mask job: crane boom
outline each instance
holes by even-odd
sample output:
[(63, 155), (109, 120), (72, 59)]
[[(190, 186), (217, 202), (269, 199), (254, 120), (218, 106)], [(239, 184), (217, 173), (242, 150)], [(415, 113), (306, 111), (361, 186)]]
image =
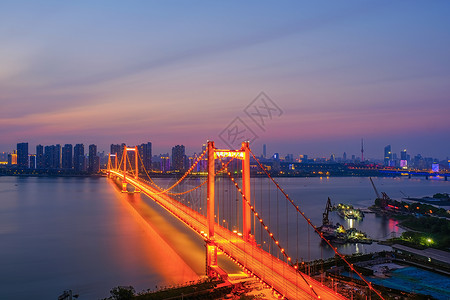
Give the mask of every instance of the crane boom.
[(328, 216), (330, 211), (331, 211), (332, 207), (330, 198), (328, 196), (328, 198), (325, 210), (323, 214), (323, 220), (322, 225), (328, 225), (330, 223), (329, 220)]
[(371, 177), (369, 177), (370, 180), (375, 192), (378, 199), (382, 199), (381, 198), (377, 190)]

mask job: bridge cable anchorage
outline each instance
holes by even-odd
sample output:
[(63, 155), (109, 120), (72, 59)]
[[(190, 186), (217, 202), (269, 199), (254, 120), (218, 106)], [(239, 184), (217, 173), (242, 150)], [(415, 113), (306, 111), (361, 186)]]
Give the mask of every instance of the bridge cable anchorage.
[(334, 247), (329, 240), (327, 240), (319, 230), (311, 222), (306, 216), (293, 201), (284, 191), (268, 172), (265, 167), (261, 164), (253, 152), (250, 149), (250, 152), (254, 159), (260, 167), (276, 186), (290, 203), (293, 205), (297, 212), (301, 214), (307, 222), (315, 231), (319, 236), (319, 237), (325, 241), (342, 260), (348, 265), (350, 269), (354, 272), (366, 283), (370, 290), (373, 290), (380, 298), (384, 300), (384, 299), (380, 292), (374, 288), (373, 288), (371, 283), (359, 272), (353, 267), (337, 249), (337, 247)]
[(314, 289), (311, 285), (306, 279), (301, 272), (298, 272), (297, 271), (292, 264), (291, 259), (292, 258), (287, 255), (287, 251), (280, 245), (279, 241), (275, 238), (273, 234), (252, 205), (251, 205), (250, 201), (246, 198), (244, 194), (236, 181), (229, 171), (227, 173), (229, 177), (234, 184), (237, 190), (242, 196), (244, 200), (249, 205), (251, 210), (256, 217), (260, 223), (260, 225), (264, 228), (271, 238), (273, 240), (280, 250), (280, 251), (287, 261), (289, 261), (288, 265), (290, 266), (300, 275), (307, 285), (309, 285), (311, 289), (318, 298), (318, 295)]

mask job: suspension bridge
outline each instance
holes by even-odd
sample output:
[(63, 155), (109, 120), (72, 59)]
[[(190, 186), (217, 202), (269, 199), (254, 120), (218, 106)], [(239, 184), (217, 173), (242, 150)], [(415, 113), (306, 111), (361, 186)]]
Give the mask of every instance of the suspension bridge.
[[(240, 150), (217, 149), (213, 141), (208, 141), (207, 146), (182, 176), (171, 185), (165, 188), (158, 185), (145, 168), (138, 147), (124, 147), (122, 153), (110, 154), (106, 171), (109, 178), (121, 181), (122, 192), (128, 192), (129, 185), (134, 186), (134, 192), (141, 192), (157, 203), (197, 233), (206, 241), (206, 274), (210, 277), (228, 278), (226, 272), (219, 267), (217, 260), (218, 255), (226, 255), (245, 272), (276, 292), (280, 298), (291, 299), (347, 299), (307, 274), (299, 270), (299, 244), (305, 244), (299, 237), (299, 219), (315, 232), (347, 263), (350, 270), (360, 277), (367, 285), (367, 290), (383, 299), (382, 295), (356, 270), (318, 230), (297, 205), (271, 176), (250, 149), (248, 142), (243, 142)], [(251, 183), (251, 173), (266, 178), (268, 185), (273, 186), (271, 191), (258, 190)], [(296, 232), (296, 246), (289, 236), (289, 230)], [(204, 171), (204, 176), (191, 177), (199, 171)], [(295, 220), (297, 226), (288, 226), (290, 216), (291, 222)], [(296, 258), (288, 255), (288, 250), (296, 253)], [(272, 197), (273, 191), (276, 191), (276, 199), (263, 199)], [(285, 210), (285, 215), (279, 212)], [(280, 236), (286, 237), (283, 241)]]

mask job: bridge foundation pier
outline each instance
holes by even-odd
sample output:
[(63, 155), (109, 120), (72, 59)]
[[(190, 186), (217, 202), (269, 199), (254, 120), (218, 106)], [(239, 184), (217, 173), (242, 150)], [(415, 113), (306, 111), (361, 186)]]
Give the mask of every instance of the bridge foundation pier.
[(208, 240), (206, 243), (206, 264), (207, 262), (206, 268), (206, 272), (208, 277), (211, 278), (217, 277), (217, 273), (216, 270), (218, 266), (217, 263), (217, 246), (213, 240)]

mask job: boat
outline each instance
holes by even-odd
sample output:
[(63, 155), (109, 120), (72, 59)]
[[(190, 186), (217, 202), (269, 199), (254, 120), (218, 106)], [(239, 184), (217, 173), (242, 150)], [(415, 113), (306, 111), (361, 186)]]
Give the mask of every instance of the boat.
[(335, 239), (337, 235), (337, 231), (338, 226), (332, 224), (329, 219), (329, 213), (332, 209), (331, 201), (329, 197), (328, 198), (328, 199), (325, 210), (323, 214), (322, 226), (321, 226), (317, 228), (320, 233), (321, 233), (323, 237), (329, 240)]
[(334, 225), (329, 219), (329, 213), (332, 209), (331, 201), (329, 197), (323, 215), (322, 226), (317, 228), (323, 237), (331, 242), (336, 243), (362, 243), (371, 244), (372, 241), (365, 233), (354, 228), (346, 229), (338, 223)]
[(340, 203), (338, 205), (333, 207), (333, 210), (336, 210), (338, 215), (346, 219), (354, 219), (361, 220), (364, 218), (364, 214), (360, 209), (356, 209), (351, 205)]

